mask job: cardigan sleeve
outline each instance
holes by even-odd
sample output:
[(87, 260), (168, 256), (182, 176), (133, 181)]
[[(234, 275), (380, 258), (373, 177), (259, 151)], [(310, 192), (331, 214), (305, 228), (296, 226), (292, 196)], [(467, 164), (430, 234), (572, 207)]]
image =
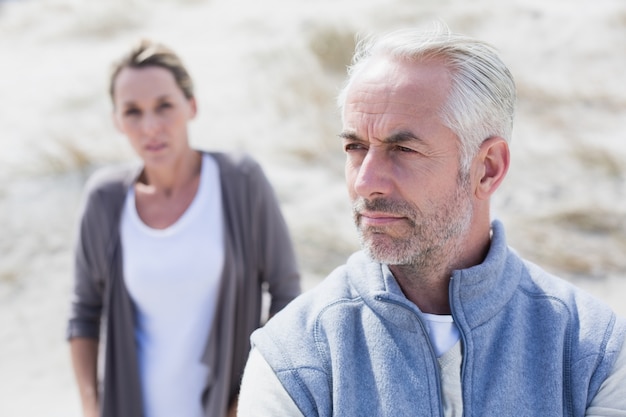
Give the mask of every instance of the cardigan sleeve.
[(279, 203), (273, 188), (266, 177), (261, 167), (255, 162), (251, 162), (251, 168), (249, 173), (250, 191), (254, 196), (252, 203), (255, 220), (253, 226), (255, 230), (255, 239), (258, 243), (259, 257), (259, 265), (263, 281), (268, 284), (268, 290), (271, 296), (270, 317), (284, 307), (301, 292), (300, 277), (295, 254), (287, 225), (282, 214)]
[(134, 174), (134, 170), (107, 168), (94, 174), (86, 184), (74, 244), (73, 289), (66, 338), (70, 339), (76, 337), (98, 338), (103, 307), (105, 303), (104, 296), (106, 283), (108, 279), (110, 263), (109, 254), (112, 243), (118, 232), (118, 220), (125, 195), (126, 183)]
[(96, 224), (98, 203), (98, 193), (88, 185), (80, 214), (77, 233), (74, 245), (74, 262), (73, 277), (74, 281), (69, 321), (67, 331), (67, 338), (81, 337), (98, 338), (102, 303), (103, 290), (95, 267), (94, 234), (94, 225)]

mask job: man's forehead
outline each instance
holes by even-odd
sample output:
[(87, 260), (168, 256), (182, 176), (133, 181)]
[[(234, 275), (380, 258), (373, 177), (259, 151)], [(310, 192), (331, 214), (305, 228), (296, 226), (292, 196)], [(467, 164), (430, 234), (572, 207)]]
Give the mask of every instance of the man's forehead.
[(440, 109), (447, 98), (451, 84), (451, 76), (440, 61), (408, 62), (395, 59), (381, 58), (375, 58), (373, 62), (368, 64), (356, 75), (346, 95), (346, 107), (350, 106), (352, 111), (379, 112), (393, 112), (397, 113), (412, 112), (415, 107)]

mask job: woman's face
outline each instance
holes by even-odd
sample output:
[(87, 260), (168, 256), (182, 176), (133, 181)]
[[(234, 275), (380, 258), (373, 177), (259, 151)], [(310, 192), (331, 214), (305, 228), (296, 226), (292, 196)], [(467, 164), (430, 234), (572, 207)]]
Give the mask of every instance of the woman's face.
[(189, 148), (187, 125), (195, 116), (197, 110), (195, 99), (187, 99), (175, 80), (171, 72), (164, 68), (156, 66), (141, 68), (123, 68), (115, 79), (113, 91), (113, 117), (116, 128), (128, 138), (132, 147), (146, 165), (157, 165), (175, 161)]

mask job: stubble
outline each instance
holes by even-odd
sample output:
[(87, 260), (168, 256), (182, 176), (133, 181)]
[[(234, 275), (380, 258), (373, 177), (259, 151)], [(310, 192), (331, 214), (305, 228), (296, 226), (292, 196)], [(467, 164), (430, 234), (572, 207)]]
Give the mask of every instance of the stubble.
[[(362, 247), (373, 260), (390, 265), (409, 266), (418, 270), (433, 270), (454, 260), (460, 249), (458, 242), (469, 228), (473, 212), (469, 192), (469, 178), (465, 175), (459, 175), (458, 185), (448, 198), (444, 198), (442, 202), (428, 201), (422, 210), (409, 202), (380, 198), (372, 200), (358, 199), (353, 202), (353, 215)], [(367, 211), (389, 213), (403, 218), (406, 226), (399, 231), (382, 227), (362, 226), (360, 212)]]

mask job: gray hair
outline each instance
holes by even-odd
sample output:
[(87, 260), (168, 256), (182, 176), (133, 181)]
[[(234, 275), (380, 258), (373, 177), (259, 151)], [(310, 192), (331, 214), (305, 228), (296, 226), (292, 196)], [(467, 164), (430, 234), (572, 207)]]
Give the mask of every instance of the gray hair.
[(516, 91), (513, 77), (492, 46), (484, 42), (451, 32), (446, 26), (439, 24), (429, 31), (410, 29), (395, 31), (377, 38), (370, 37), (359, 40), (351, 64), (348, 68), (348, 79), (338, 98), (338, 106), (343, 111), (348, 90), (356, 77), (373, 57), (386, 57), (409, 61), (418, 61), (438, 58), (443, 60), (452, 77), (452, 83), (448, 98), (440, 112), (443, 121), (459, 138), (461, 151), (460, 162), (462, 171), (467, 172), (481, 144), (490, 137), (499, 136), (510, 142), (515, 108)]

